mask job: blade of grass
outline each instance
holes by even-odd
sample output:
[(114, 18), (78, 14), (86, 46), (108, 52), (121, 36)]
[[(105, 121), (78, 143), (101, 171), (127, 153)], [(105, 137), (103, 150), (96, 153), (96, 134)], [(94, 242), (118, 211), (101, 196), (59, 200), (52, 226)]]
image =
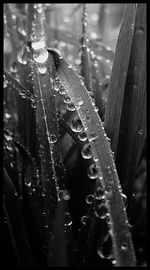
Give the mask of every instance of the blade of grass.
[(146, 137), (146, 4), (137, 4), (137, 10), (135, 24), (134, 34), (133, 39), (131, 50), (129, 65), (125, 88), (125, 92), (124, 96), (120, 127), (120, 132), (118, 148), (116, 160), (117, 164), (118, 171), (120, 178), (122, 184), (126, 193), (128, 194), (129, 200), (132, 198), (132, 194), (135, 172), (137, 166), (140, 159)]
[(111, 147), (113, 152), (115, 157), (116, 155), (117, 149), (120, 124), (123, 100), (124, 96), (125, 86), (128, 68), (130, 56), (134, 30), (135, 17), (136, 13), (136, 4), (126, 4), (124, 15), (119, 35), (116, 50), (112, 71), (109, 87), (109, 93), (108, 98), (105, 115), (104, 124), (107, 135), (111, 140)]
[(47, 260), (48, 262), (48, 266), (62, 266), (60, 267), (64, 266), (67, 267), (67, 261), (66, 246), (64, 230), (64, 212), (65, 208), (64, 203), (66, 203), (62, 200), (59, 202), (58, 203), (56, 211), (55, 220), (51, 239), (49, 243), (49, 252)]
[[(103, 176), (103, 184), (105, 189), (108, 208), (111, 222), (112, 226), (113, 244), (114, 255), (117, 262), (116, 266), (135, 266), (135, 256), (131, 238), (129, 230), (127, 217), (124, 205), (121, 194), (122, 190), (119, 181), (118, 176), (107, 137), (104, 131), (103, 125), (97, 112), (91, 100), (89, 93), (76, 73), (70, 66), (68, 66), (67, 62), (56, 53), (51, 51), (55, 60), (56, 68), (61, 82), (70, 97), (76, 108), (83, 125), (86, 130), (87, 134), (93, 153), (97, 156), (98, 160), (96, 162), (99, 174), (102, 172)], [(96, 136), (95, 140), (91, 141), (90, 139), (91, 132)], [(80, 104), (82, 100), (82, 105), (79, 104), (79, 99), (80, 99)], [(126, 247), (124, 250), (124, 246)]]
[(35, 98), (28, 89), (26, 89), (24, 85), (23, 85), (15, 79), (13, 75), (9, 72), (5, 70), (4, 73), (4, 80), (8, 82), (13, 90), (17, 91), (20, 96), (24, 99), (24, 98), (27, 99), (34, 100)]
[[(59, 190), (64, 188), (65, 175), (65, 171), (62, 160), (59, 144), (59, 128), (56, 109), (55, 98), (52, 81), (54, 80), (55, 70), (53, 61), (52, 56), (49, 56), (45, 64), (44, 64), (47, 70), (44, 74), (40, 73), (38, 64), (34, 59), (33, 64), (34, 88), (38, 101), (36, 107), (36, 120), (37, 138), (38, 140), (37, 145), (38, 153), (40, 164), (41, 180), (41, 184), (43, 197), (43, 210), (45, 213), (45, 226), (48, 244), (53, 227), (56, 209), (57, 202), (59, 201)], [(36, 40), (40, 41), (44, 34), (43, 25), (43, 21), (40, 17), (41, 12), (37, 14), (35, 34)], [(48, 53), (45, 47), (45, 52)]]

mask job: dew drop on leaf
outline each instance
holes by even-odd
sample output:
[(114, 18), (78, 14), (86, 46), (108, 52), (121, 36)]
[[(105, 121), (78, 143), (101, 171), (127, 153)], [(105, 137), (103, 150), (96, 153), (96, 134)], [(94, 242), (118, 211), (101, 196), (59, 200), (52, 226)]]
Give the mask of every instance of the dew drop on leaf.
[(29, 187), (30, 189), (31, 185), (31, 182), (25, 182), (25, 185)]
[(95, 199), (98, 200), (106, 199), (105, 198), (105, 192), (103, 188), (102, 190), (102, 188), (98, 186), (96, 189), (95, 195)]
[(78, 137), (80, 140), (81, 141), (86, 141), (87, 139), (87, 135), (85, 131), (81, 131), (81, 132), (78, 136)]
[(86, 203), (88, 204), (92, 204), (94, 197), (94, 195), (90, 194), (86, 196)]
[(117, 261), (114, 259), (112, 259), (111, 262), (113, 265), (116, 265)]
[(34, 50), (39, 50), (45, 48), (46, 44), (44, 37), (43, 39), (41, 39), (37, 41), (33, 41), (31, 45)]
[(66, 227), (73, 225), (72, 224), (72, 220), (69, 212), (65, 212), (64, 215), (64, 220), (65, 218), (64, 225)]
[(39, 51), (35, 51), (35, 52), (33, 56), (33, 57), (36, 62), (36, 63), (43, 64), (48, 60), (48, 56), (49, 56), (48, 52), (46, 48), (44, 48)]
[(82, 216), (81, 218), (81, 222), (84, 226), (85, 225), (87, 224), (88, 216)]
[(48, 139), (49, 143), (53, 143), (57, 142), (57, 138), (55, 134), (50, 134), (48, 137)]
[(5, 79), (3, 83), (3, 87), (6, 88), (8, 85), (8, 80)]
[(83, 102), (82, 97), (81, 99), (80, 97), (76, 99), (77, 105), (79, 106), (83, 105), (84, 101)]
[(91, 132), (89, 135), (89, 141), (93, 141), (97, 138), (98, 138), (97, 134), (95, 132)]
[(83, 129), (83, 127), (82, 123), (80, 119), (73, 119), (71, 125), (71, 129), (75, 132), (81, 132)]
[(45, 193), (46, 192), (42, 191), (41, 196), (44, 197), (45, 197)]
[(81, 154), (84, 159), (90, 159), (93, 155), (91, 147), (89, 143), (88, 143), (84, 145), (82, 149)]
[(125, 252), (129, 249), (128, 248), (126, 244), (122, 244), (121, 246), (121, 250)]
[(75, 111), (76, 110), (75, 106), (73, 102), (67, 104), (67, 109), (70, 111)]
[(96, 210), (95, 215), (101, 219), (105, 219), (108, 215), (108, 209), (104, 203), (100, 203), (96, 205)]
[(98, 169), (96, 165), (97, 164), (91, 164), (88, 169), (87, 173), (89, 178), (92, 179), (96, 179), (98, 176)]
[(140, 134), (138, 135), (143, 135), (143, 131), (144, 133), (143, 129), (140, 129), (138, 133)]
[(99, 242), (98, 240), (97, 249), (97, 253), (101, 259), (111, 259), (113, 258), (112, 247), (112, 238), (110, 233), (108, 231), (107, 235), (105, 235), (103, 239), (100, 238)]
[(121, 196), (123, 200), (125, 207), (127, 207), (127, 196), (123, 193), (121, 193)]
[(67, 95), (65, 95), (63, 99), (64, 103), (69, 104), (67, 103), (71, 103), (71, 98)]
[(45, 74), (47, 70), (47, 67), (45, 65), (41, 66), (42, 65), (38, 66), (38, 70), (40, 74)]
[(60, 190), (59, 193), (59, 197), (60, 201), (62, 198), (63, 200), (68, 201), (70, 198), (70, 194), (68, 190)]
[(60, 84), (59, 93), (61, 95), (65, 95), (66, 93), (66, 92), (65, 88), (61, 85)]
[(56, 79), (53, 83), (53, 89), (57, 92), (58, 92), (60, 88), (60, 84), (59, 80)]
[(11, 68), (10, 67), (10, 72), (15, 73), (19, 72), (18, 71), (18, 66), (16, 62), (13, 62)]

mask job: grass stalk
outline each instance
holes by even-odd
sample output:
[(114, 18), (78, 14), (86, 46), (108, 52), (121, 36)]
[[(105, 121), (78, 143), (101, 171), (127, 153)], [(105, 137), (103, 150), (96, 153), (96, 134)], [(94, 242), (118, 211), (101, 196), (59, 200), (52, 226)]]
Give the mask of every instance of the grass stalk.
[(109, 92), (107, 104), (106, 108), (104, 124), (107, 135), (111, 140), (111, 147), (114, 154), (116, 156), (117, 149), (118, 145), (118, 141), (120, 125), (121, 116), (123, 100), (124, 96), (126, 80), (127, 76), (129, 62), (133, 37), (136, 11), (136, 4), (127, 4), (125, 8), (124, 15), (119, 35), (116, 50), (112, 71), (109, 87)]
[(130, 200), (132, 196), (133, 185), (136, 169), (140, 159), (143, 149), (146, 138), (146, 4), (137, 4), (137, 9), (135, 23), (134, 34), (132, 44), (129, 64), (128, 71), (125, 88), (120, 126), (120, 131), (118, 149), (117, 153), (116, 162), (120, 179), (125, 191), (128, 195), (128, 200)]
[[(55, 61), (58, 74), (61, 82), (74, 104), (77, 110), (77, 112), (87, 133), (88, 139), (90, 139), (90, 134), (94, 133), (96, 137), (94, 141), (89, 140), (93, 152), (98, 158), (96, 165), (100, 174), (102, 170), (103, 178), (103, 184), (105, 188), (107, 203), (109, 211), (112, 226), (113, 244), (114, 255), (117, 262), (116, 266), (135, 266), (135, 257), (134, 250), (129, 230), (127, 217), (123, 201), (121, 195), (122, 190), (120, 185), (118, 176), (109, 143), (99, 116), (94, 106), (91, 101), (90, 95), (78, 76), (75, 71), (70, 68), (65, 60), (61, 58), (54, 52), (53, 54)], [(83, 104), (79, 106), (79, 98), (80, 99), (80, 105), (83, 100)]]

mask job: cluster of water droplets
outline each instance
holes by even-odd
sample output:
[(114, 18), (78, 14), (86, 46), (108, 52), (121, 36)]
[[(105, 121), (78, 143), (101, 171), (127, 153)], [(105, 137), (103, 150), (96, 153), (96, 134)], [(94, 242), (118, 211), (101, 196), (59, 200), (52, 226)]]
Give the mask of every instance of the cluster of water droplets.
[[(24, 88), (20, 83), (21, 82), (16, 82), (18, 81), (13, 78), (10, 77), (12, 76), (7, 75), (4, 74), (4, 82), (3, 80), (4, 84), (4, 88), (8, 87), (9, 86), (18, 92), (18, 93), (21, 97), (21, 98), (25, 99), (29, 99), (31, 101), (31, 105), (34, 109), (35, 108), (35, 104), (36, 96), (31, 94), (30, 90)], [(15, 70), (16, 68), (16, 62), (15, 64)]]
[(37, 39), (33, 40), (31, 46), (34, 51), (33, 56), (33, 58), (36, 64), (37, 64), (37, 68), (40, 74), (45, 74), (47, 70), (47, 65), (46, 65), (48, 58), (49, 55), (46, 47), (46, 41), (44, 36), (39, 39)]

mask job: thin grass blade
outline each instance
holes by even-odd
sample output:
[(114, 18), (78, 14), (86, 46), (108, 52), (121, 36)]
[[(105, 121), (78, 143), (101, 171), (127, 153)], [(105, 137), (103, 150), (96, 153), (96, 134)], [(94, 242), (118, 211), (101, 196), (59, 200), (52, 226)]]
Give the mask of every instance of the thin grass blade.
[(116, 157), (116, 153), (118, 145), (118, 140), (120, 124), (122, 108), (123, 101), (126, 81), (130, 56), (133, 37), (135, 20), (136, 10), (136, 4), (127, 4), (125, 8), (124, 15), (119, 35), (116, 50), (112, 71), (109, 88), (109, 92), (105, 116), (104, 124), (107, 135), (111, 140), (111, 147)]
[[(120, 185), (118, 176), (109, 143), (99, 116), (91, 100), (89, 93), (76, 73), (70, 66), (68, 66), (67, 62), (59, 56), (56, 52), (52, 52), (53, 56), (54, 57), (59, 78), (75, 106), (78, 114), (86, 131), (93, 153), (93, 154), (97, 156), (96, 166), (97, 166), (99, 174), (103, 173), (103, 183), (105, 190), (106, 194), (106, 198), (112, 226), (113, 244), (114, 255), (117, 262), (117, 266), (128, 266), (130, 265), (135, 266), (135, 259), (134, 250), (129, 230), (127, 217), (124, 205), (121, 194), (122, 190)], [(95, 135), (95, 140), (90, 140), (91, 133)], [(124, 246), (126, 247), (124, 251)]]

